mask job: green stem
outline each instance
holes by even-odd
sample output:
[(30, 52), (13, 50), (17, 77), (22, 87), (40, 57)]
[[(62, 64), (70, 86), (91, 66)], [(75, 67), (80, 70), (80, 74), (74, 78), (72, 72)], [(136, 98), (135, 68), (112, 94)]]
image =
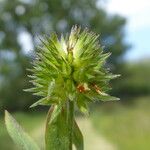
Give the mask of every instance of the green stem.
[[(47, 141), (46, 136), (49, 131), (48, 130), (48, 124), (50, 120), (52, 113), (54, 109), (54, 108), (53, 104), (49, 109), (46, 117), (46, 121), (45, 132), (45, 142)], [(45, 144), (46, 144), (47, 143), (45, 143)]]
[(67, 115), (68, 123), (69, 137), (69, 150), (72, 150), (73, 140), (73, 132), (74, 118), (74, 102), (69, 100), (68, 103), (68, 111)]

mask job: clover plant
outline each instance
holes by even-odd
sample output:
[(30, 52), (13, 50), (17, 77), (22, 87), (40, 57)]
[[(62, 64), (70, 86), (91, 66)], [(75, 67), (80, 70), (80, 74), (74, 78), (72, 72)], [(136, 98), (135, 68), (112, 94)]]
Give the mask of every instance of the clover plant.
[[(105, 66), (106, 60), (110, 55), (110, 53), (104, 53), (102, 47), (99, 42), (99, 35), (92, 32), (87, 29), (81, 30), (81, 27), (73, 26), (71, 30), (70, 34), (62, 35), (59, 39), (55, 33), (50, 34), (50, 36), (46, 36), (41, 39), (41, 44), (36, 47), (36, 57), (33, 63), (33, 68), (29, 70), (33, 73), (29, 76), (33, 84), (33, 88), (28, 89), (25, 91), (30, 91), (35, 95), (39, 96), (39, 100), (30, 106), (33, 107), (40, 105), (46, 105), (50, 108), (48, 112), (46, 121), (45, 140), (45, 150), (72, 150), (74, 145), (77, 150), (84, 150), (83, 138), (82, 134), (76, 122), (74, 113), (76, 108), (77, 109), (86, 114), (88, 114), (88, 104), (97, 101), (101, 101), (120, 100), (117, 98), (109, 95), (108, 92), (110, 90), (109, 81), (112, 79), (117, 77), (119, 75), (114, 75), (108, 71), (108, 70)], [(27, 150), (38, 150), (40, 149), (30, 137), (23, 130), (7, 111), (6, 112), (5, 119), (7, 128), (10, 135), (16, 144), (21, 148)]]

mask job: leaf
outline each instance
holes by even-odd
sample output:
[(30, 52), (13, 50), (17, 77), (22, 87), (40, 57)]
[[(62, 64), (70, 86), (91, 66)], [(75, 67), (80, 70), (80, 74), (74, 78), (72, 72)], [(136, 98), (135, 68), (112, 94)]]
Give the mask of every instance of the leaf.
[(66, 112), (62, 110), (62, 106), (61, 105), (59, 106), (56, 105), (52, 107), (48, 114), (47, 121), (45, 137), (46, 146), (46, 150), (69, 150), (69, 143), (68, 128), (66, 122), (67, 121), (66, 116)]
[(36, 102), (31, 105), (30, 108), (35, 107), (39, 105), (51, 105), (52, 103), (49, 99), (48, 97), (43, 97), (45, 98), (42, 98)]
[(83, 136), (75, 120), (74, 119), (74, 123), (73, 134), (73, 142), (76, 148), (76, 150), (83, 150), (84, 149)]
[(26, 150), (40, 150), (36, 143), (33, 140), (28, 134), (24, 132), (24, 131), (21, 127), (11, 115), (6, 111), (5, 112), (5, 122), (7, 130), (9, 134), (13, 140), (21, 149)]
[(49, 83), (48, 90), (48, 96), (52, 96), (51, 95), (54, 89), (55, 84), (55, 80), (54, 79)]
[(83, 95), (84, 94), (79, 94), (77, 98), (77, 105), (80, 111), (86, 115), (89, 115), (88, 104), (87, 106), (88, 98)]
[(118, 98), (113, 96), (107, 95), (99, 95), (97, 98), (100, 100), (105, 102), (106, 101), (117, 101), (121, 99)]

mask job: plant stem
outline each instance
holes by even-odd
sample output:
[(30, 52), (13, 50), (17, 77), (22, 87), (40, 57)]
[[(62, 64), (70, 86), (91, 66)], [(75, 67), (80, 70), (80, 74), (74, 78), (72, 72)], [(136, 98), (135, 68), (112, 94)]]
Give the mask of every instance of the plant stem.
[(47, 141), (46, 136), (46, 135), (48, 132), (48, 124), (50, 120), (51, 116), (52, 113), (54, 109), (54, 105), (52, 105), (49, 109), (46, 117), (46, 121), (45, 132), (45, 143)]
[(73, 132), (74, 118), (74, 102), (69, 100), (68, 103), (68, 115), (67, 113), (68, 123), (69, 137), (69, 150), (72, 150), (73, 140)]

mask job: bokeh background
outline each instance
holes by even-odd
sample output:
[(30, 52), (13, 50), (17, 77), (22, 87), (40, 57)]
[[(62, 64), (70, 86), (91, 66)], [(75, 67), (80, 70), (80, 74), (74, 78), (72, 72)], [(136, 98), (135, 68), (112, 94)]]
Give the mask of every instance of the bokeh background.
[(150, 3), (146, 0), (121, 0), (123, 1), (115, 0), (0, 0), (0, 150), (15, 150), (16, 148), (8, 135), (4, 126), (4, 110), (6, 109), (14, 115), (20, 123), (35, 139), (39, 143), (43, 146), (44, 127), (45, 117), (48, 107), (38, 107), (33, 109), (29, 109), (30, 105), (38, 99), (29, 93), (24, 92), (22, 90), (32, 86), (28, 81), (27, 75), (29, 72), (25, 69), (31, 67), (30, 63), (34, 57), (35, 47), (39, 42), (39, 37), (45, 34), (49, 34), (54, 31), (59, 34), (69, 32), (72, 25), (77, 24), (89, 28), (100, 35), (100, 43), (106, 47), (103, 50), (113, 52), (107, 63), (110, 69), (113, 73), (121, 74), (121, 77), (111, 83), (112, 89), (111, 94), (120, 97), (121, 101), (117, 102), (97, 103), (90, 105), (91, 113), (89, 117), (85, 117), (81, 115), (77, 115), (77, 119), (85, 137), (85, 150), (150, 150), (150, 61), (150, 46), (149, 42), (150, 28), (150, 21), (149, 17), (150, 11)]

